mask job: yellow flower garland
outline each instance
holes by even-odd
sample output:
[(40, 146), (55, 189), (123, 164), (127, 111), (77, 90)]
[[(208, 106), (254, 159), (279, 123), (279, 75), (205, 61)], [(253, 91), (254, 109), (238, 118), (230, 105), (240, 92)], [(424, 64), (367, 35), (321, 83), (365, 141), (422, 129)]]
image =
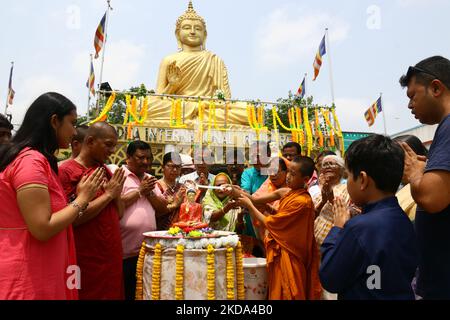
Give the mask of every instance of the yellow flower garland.
[(154, 257), (153, 258), (153, 262), (152, 279), (151, 294), (152, 300), (160, 300), (160, 295), (161, 287), (160, 289), (161, 275), (161, 267), (162, 249), (161, 244), (158, 243), (155, 247)]
[(306, 133), (307, 145), (307, 155), (309, 156), (311, 155), (312, 147), (312, 132), (308, 116), (308, 108), (304, 107), (306, 108), (303, 108), (303, 120), (305, 128)]
[(296, 107), (297, 123), (297, 128), (299, 129), (298, 133), (299, 137), (299, 142), (301, 146), (303, 146), (305, 142), (304, 132), (302, 128), (302, 122), (301, 111), (299, 107)]
[(234, 249), (231, 247), (227, 247), (226, 256), (226, 273), (227, 293), (227, 299), (232, 301), (235, 297), (235, 290), (234, 286), (235, 280), (234, 270), (233, 259), (233, 253)]
[(207, 248), (207, 299), (210, 300), (215, 300), (215, 250), (214, 248), (210, 243)]
[(243, 265), (243, 258), (242, 247), (241, 242), (238, 242), (238, 244), (236, 248), (236, 257), (237, 287), (237, 299), (240, 300), (245, 300), (244, 276)]
[(319, 147), (324, 147), (324, 140), (322, 131), (320, 127), (320, 123), (319, 119), (318, 110), (316, 109), (314, 110), (315, 114), (315, 133), (316, 135), (319, 139), (318, 144), (319, 142)]
[(178, 300), (183, 300), (184, 296), (184, 246), (182, 245), (177, 245), (176, 254), (176, 276), (175, 295), (175, 299)]
[(341, 154), (342, 158), (343, 157), (345, 152), (344, 147), (344, 141), (341, 128), (335, 110), (335, 108), (333, 108), (332, 111), (333, 118), (337, 128), (337, 132), (336, 133), (340, 140)]
[(135, 296), (135, 300), (143, 300), (143, 269), (145, 257), (146, 251), (147, 253), (146, 246), (145, 241), (144, 241), (141, 246), (137, 263), (136, 272), (136, 285)]
[(320, 108), (320, 111), (322, 115), (325, 120), (326, 124), (329, 129), (330, 145), (332, 147), (336, 146), (335, 145), (334, 137), (336, 129), (335, 131), (335, 129), (332, 125), (330, 121), (329, 115), (329, 111), (322, 108)]
[(109, 113), (115, 101), (116, 97), (116, 93), (114, 91), (109, 98), (104, 108), (101, 112), (98, 117), (90, 122), (89, 121), (89, 125), (91, 125), (97, 122), (106, 121), (108, 113)]

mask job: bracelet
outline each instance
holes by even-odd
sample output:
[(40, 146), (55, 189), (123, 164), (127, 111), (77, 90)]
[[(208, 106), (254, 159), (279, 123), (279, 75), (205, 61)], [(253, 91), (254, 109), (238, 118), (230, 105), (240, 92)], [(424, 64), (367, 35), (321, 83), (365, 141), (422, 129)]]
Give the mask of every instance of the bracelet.
[(88, 206), (88, 202), (85, 206), (81, 207), (76, 201), (72, 201), (70, 204), (75, 208), (78, 209), (79, 213), (78, 211), (78, 218), (81, 218), (84, 214), (84, 213)]

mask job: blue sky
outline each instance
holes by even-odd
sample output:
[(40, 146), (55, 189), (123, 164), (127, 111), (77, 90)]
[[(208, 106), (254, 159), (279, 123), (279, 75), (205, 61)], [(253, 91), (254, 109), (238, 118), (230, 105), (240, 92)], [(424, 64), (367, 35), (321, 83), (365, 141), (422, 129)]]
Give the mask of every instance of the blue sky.
[[(295, 91), (304, 74), (308, 72), (307, 95), (313, 95), (316, 103), (331, 104), (328, 56), (315, 83), (311, 81), (313, 60), (325, 28), (330, 30), (330, 49), (337, 111), (343, 130), (383, 132), (383, 121), (379, 117), (373, 127), (368, 128), (363, 113), (382, 93), (388, 132), (392, 134), (420, 124), (409, 114), (405, 92), (398, 84), (398, 80), (408, 67), (429, 56), (437, 54), (450, 57), (450, 42), (447, 35), (450, 0), (318, 1), (282, 0), (193, 0), (195, 10), (206, 19), (208, 32), (207, 48), (220, 56), (227, 66), (233, 98), (274, 101), (278, 98), (287, 96), (289, 90)], [(2, 44), (0, 54), (0, 98), (6, 100), (10, 61), (15, 61), (13, 88), (17, 91), (12, 111), (14, 123), (20, 123), (27, 108), (38, 95), (47, 91), (56, 91), (64, 94), (77, 104), (79, 114), (85, 113), (88, 93), (85, 85), (89, 70), (89, 54), (93, 52), (94, 33), (106, 7), (105, 0), (39, 1), (24, 0), (2, 1), (0, 37)], [(148, 88), (155, 88), (160, 60), (177, 49), (174, 33), (175, 20), (187, 9), (187, 0), (150, 1), (138, 0), (111, 0), (113, 10), (110, 17), (103, 80), (109, 82), (114, 89), (124, 89), (144, 83)], [(95, 63), (97, 81), (101, 65), (99, 58)]]

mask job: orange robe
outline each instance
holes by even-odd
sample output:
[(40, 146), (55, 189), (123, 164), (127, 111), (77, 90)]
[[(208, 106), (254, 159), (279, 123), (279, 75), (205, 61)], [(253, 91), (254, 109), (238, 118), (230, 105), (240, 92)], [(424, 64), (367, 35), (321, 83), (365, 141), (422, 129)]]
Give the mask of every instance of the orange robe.
[(279, 209), (277, 213), (266, 218), (266, 227), (270, 234), (265, 239), (266, 255), (268, 271), (269, 293), (269, 300), (313, 300), (320, 299), (322, 290), (318, 274), (320, 261), (319, 253), (314, 236), (314, 222), (315, 214), (313, 202), (308, 192), (304, 189), (290, 191), (286, 196), (281, 199)]

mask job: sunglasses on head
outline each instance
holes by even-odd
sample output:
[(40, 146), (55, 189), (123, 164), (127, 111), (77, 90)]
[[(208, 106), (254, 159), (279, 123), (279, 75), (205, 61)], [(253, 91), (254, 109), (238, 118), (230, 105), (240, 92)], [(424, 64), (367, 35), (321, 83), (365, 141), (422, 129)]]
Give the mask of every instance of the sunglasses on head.
[(439, 80), (440, 80), (438, 76), (431, 72), (426, 70), (419, 67), (414, 66), (410, 66), (408, 69), (406, 76), (407, 79), (410, 80), (412, 76), (413, 76), (419, 73), (424, 73), (429, 75)]

